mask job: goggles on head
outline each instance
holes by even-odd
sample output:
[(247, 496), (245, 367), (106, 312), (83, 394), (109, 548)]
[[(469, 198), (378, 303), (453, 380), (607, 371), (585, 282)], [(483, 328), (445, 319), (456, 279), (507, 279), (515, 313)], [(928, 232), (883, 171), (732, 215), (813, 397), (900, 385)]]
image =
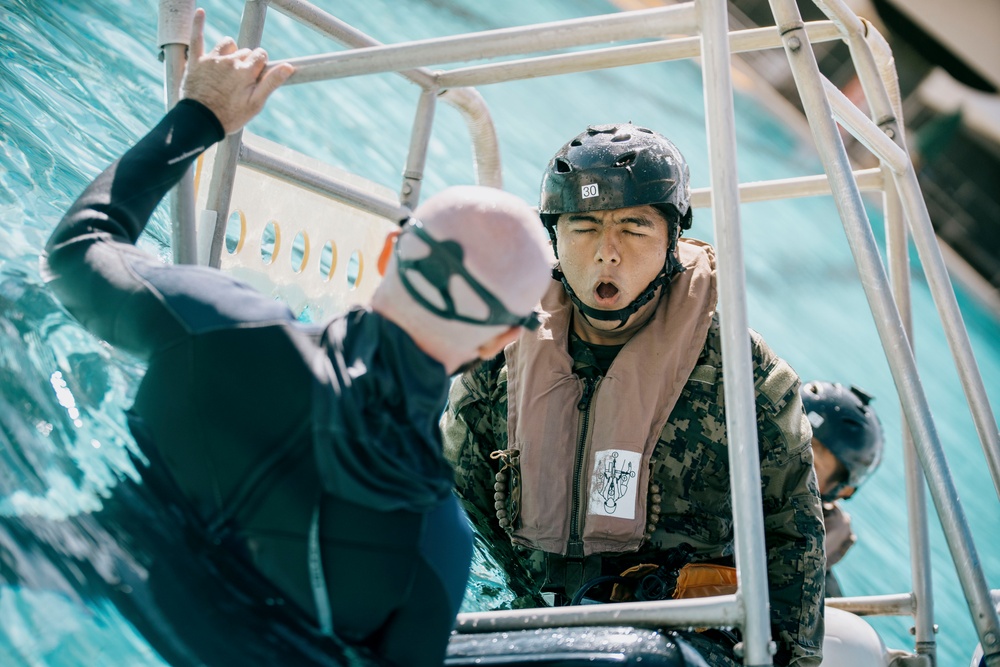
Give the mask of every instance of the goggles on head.
[[(395, 251), (400, 280), (411, 296), (422, 306), (434, 314), (445, 319), (479, 325), (497, 325), (520, 326), (534, 331), (540, 324), (539, 314), (535, 311), (523, 316), (513, 314), (489, 291), (476, 280), (466, 269), (463, 263), (464, 255), (461, 245), (452, 240), (438, 241), (428, 234), (418, 219), (410, 217), (403, 229), (403, 234), (412, 233), (430, 248), (430, 254), (417, 259), (404, 259), (400, 253), (400, 243), (397, 239)], [(454, 275), (460, 277), (488, 308), (489, 314), (484, 318), (471, 317), (458, 313), (448, 285)], [(408, 275), (411, 271), (419, 274), (439, 295), (444, 306), (430, 302), (413, 284)]]

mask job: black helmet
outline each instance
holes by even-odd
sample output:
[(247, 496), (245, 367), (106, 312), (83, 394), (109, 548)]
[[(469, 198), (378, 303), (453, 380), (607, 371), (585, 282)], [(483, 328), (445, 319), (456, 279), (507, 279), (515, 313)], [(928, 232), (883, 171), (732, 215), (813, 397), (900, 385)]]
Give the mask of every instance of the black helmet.
[(560, 214), (615, 209), (647, 205), (655, 206), (669, 223), (669, 243), (664, 271), (632, 305), (618, 311), (599, 311), (582, 305), (563, 278), (564, 286), (586, 315), (600, 319), (621, 319), (622, 325), (637, 308), (651, 299), (656, 288), (683, 270), (676, 249), (680, 232), (691, 227), (689, 168), (682, 154), (671, 141), (651, 130), (628, 123), (591, 126), (561, 148), (549, 163), (542, 181), (539, 211), (557, 256), (555, 225)]
[(539, 212), (547, 217), (546, 226), (551, 228), (550, 217), (565, 213), (606, 210), (646, 205), (662, 206), (669, 205), (673, 210), (670, 217), (681, 222), (682, 229), (690, 228), (689, 168), (683, 156), (673, 143), (655, 131), (629, 124), (592, 126), (563, 146), (550, 162), (542, 181)]
[(881, 460), (883, 445), (883, 431), (878, 417), (869, 404), (873, 397), (859, 388), (852, 386), (848, 389), (837, 383), (821, 382), (809, 382), (801, 387), (800, 392), (806, 414), (812, 426), (814, 437), (838, 459), (848, 472), (847, 478), (823, 500), (835, 498), (837, 493), (845, 487), (858, 488), (877, 467)]

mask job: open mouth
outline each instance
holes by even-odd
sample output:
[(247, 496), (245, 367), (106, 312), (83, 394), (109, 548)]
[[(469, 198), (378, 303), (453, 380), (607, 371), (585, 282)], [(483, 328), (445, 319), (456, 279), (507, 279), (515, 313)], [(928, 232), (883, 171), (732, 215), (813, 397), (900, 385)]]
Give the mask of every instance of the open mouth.
[(598, 305), (611, 305), (620, 292), (617, 286), (608, 282), (602, 282), (597, 285), (594, 291)]

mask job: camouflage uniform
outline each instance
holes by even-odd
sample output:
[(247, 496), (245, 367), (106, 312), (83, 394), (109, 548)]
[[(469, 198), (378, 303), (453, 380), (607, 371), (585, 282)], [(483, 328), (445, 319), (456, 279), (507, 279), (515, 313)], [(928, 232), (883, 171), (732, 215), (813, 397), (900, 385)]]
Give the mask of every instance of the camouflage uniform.
[[(823, 638), (824, 530), (809, 441), (811, 436), (798, 393), (798, 378), (756, 333), (751, 333), (765, 526), (773, 633), (779, 647), (775, 664), (819, 665)], [(730, 558), (733, 553), (733, 525), (729, 478), (728, 443), (725, 424), (720, 333), (717, 318), (712, 321), (704, 349), (652, 453), (650, 486), (663, 490), (648, 497), (660, 506), (653, 536), (634, 553), (608, 555), (601, 559), (600, 574), (619, 574), (635, 564), (661, 562), (666, 551), (685, 543), (694, 547), (693, 561)], [(514, 547), (496, 519), (494, 486), (498, 463), (490, 459), (490, 452), (507, 449), (507, 370), (503, 354), (454, 381), (443, 422), (446, 455), (455, 467), (457, 489), (484, 538), (497, 547), (499, 559), (520, 557), (520, 563), (504, 563), (515, 582), (523, 565), (537, 592), (545, 575), (545, 554)], [(593, 378), (601, 374), (590, 348), (571, 335), (570, 351), (577, 376)], [(721, 651), (711, 650), (711, 664), (730, 664)]]

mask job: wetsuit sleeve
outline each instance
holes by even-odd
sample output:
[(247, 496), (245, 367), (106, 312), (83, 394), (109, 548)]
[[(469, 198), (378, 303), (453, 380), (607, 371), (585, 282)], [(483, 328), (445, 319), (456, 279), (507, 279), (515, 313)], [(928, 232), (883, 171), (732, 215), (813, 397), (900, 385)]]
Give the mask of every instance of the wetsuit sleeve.
[(824, 588), (825, 566), (823, 521), (810, 444), (811, 431), (798, 394), (799, 378), (787, 363), (776, 356), (756, 334), (753, 339), (753, 353), (761, 459), (761, 476), (772, 623), (779, 649), (775, 659), (775, 665), (815, 666), (821, 663), (824, 630)]
[(87, 328), (110, 343), (146, 359), (185, 335), (240, 323), (291, 320), (288, 308), (215, 270), (202, 267), (164, 265), (158, 258), (133, 246), (160, 200), (180, 179), (197, 156), (224, 136), (223, 128), (209, 109), (193, 100), (182, 100), (142, 139), (100, 175), (84, 191), (57, 226), (47, 244), (41, 272), (67, 309)]
[(46, 248), (51, 255), (55, 249), (85, 234), (107, 234), (118, 240), (134, 244), (163, 196), (180, 180), (186, 170), (200, 154), (224, 136), (221, 124), (207, 107), (193, 100), (182, 100), (144, 137), (91, 183), (71, 207), (50, 238)]

